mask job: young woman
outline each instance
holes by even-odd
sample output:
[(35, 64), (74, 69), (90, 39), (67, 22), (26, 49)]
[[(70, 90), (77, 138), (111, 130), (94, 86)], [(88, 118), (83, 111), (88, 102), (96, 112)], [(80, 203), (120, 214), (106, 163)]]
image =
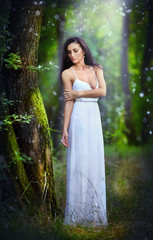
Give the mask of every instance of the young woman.
[(79, 37), (72, 37), (65, 42), (63, 48), (63, 59), (61, 72), (64, 88), (64, 94), (65, 102), (63, 128), (62, 141), (63, 145), (66, 146), (67, 174), (67, 190), (66, 197), (65, 224), (76, 225), (88, 225), (92, 224), (92, 226), (103, 225), (103, 226), (107, 225), (106, 202), (105, 171), (104, 152), (103, 135), (99, 107), (97, 102), (99, 97), (106, 95), (106, 84), (104, 79), (103, 68), (95, 62), (87, 45), (84, 40)]

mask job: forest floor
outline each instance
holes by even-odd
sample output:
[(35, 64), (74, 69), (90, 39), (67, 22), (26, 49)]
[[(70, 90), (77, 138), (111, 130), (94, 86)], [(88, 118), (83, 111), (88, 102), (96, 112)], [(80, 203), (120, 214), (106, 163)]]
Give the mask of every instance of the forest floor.
[(54, 221), (48, 216), (39, 214), (31, 219), (27, 217), (12, 206), (7, 207), (7, 214), (1, 219), (0, 238), (2, 240), (37, 240), (66, 240), (64, 239), (89, 240), (149, 240), (153, 239), (153, 146), (127, 146), (119, 148), (115, 146), (106, 145), (105, 148), (106, 174), (107, 196), (108, 227), (92, 228), (78, 226), (74, 227), (63, 225), (63, 221), (66, 193), (66, 171), (65, 150), (64, 152), (63, 161), (60, 161), (58, 156), (53, 158), (57, 197), (59, 206), (61, 213)]

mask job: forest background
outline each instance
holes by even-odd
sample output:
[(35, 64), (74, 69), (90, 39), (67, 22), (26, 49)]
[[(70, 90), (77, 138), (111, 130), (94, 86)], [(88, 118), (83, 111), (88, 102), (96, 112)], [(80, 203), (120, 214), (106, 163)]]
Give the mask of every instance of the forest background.
[[(22, 239), (38, 238), (43, 235), (45, 239), (135, 239), (143, 237), (150, 239), (153, 233), (151, 210), (152, 210), (152, 180), (151, 172), (153, 168), (152, 159), (153, 123), (153, 2), (148, 0), (110, 0), (106, 1), (100, 0), (70, 1), (30, 1), (6, 0), (1, 2), (1, 13), (0, 72), (1, 80), (0, 84), (1, 102), (0, 119), (1, 147), (1, 174), (0, 193), (1, 215), (2, 224), (1, 231), (4, 238), (10, 239), (13, 232), (16, 239), (21, 238), (21, 233), (26, 233), (25, 226), (29, 228), (29, 233), (22, 235)], [(62, 224), (64, 214), (66, 185), (66, 167), (65, 150), (61, 143), (62, 126), (64, 102), (62, 81), (59, 75), (63, 42), (70, 36), (80, 36), (86, 41), (96, 61), (103, 66), (107, 89), (107, 96), (99, 98), (99, 104), (102, 122), (105, 147), (107, 190), (107, 199), (109, 227), (98, 232), (92, 229), (76, 228), (65, 228)], [(19, 222), (21, 226), (20, 232), (18, 228)]]

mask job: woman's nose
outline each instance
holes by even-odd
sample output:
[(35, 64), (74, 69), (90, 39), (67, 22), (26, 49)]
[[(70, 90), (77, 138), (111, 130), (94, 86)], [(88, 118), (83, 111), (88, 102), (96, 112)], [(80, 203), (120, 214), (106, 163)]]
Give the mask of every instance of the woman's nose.
[(73, 57), (75, 54), (73, 51), (71, 55)]

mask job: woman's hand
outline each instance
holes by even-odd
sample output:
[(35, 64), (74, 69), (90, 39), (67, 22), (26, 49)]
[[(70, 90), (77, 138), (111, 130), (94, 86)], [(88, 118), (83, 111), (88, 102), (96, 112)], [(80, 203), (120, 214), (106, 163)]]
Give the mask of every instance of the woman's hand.
[(64, 100), (67, 101), (72, 100), (78, 97), (78, 91), (73, 90), (69, 90), (65, 89), (64, 94)]
[(62, 135), (62, 140), (61, 141), (64, 146), (67, 147), (69, 146), (68, 139), (68, 132), (66, 131), (64, 131)]

